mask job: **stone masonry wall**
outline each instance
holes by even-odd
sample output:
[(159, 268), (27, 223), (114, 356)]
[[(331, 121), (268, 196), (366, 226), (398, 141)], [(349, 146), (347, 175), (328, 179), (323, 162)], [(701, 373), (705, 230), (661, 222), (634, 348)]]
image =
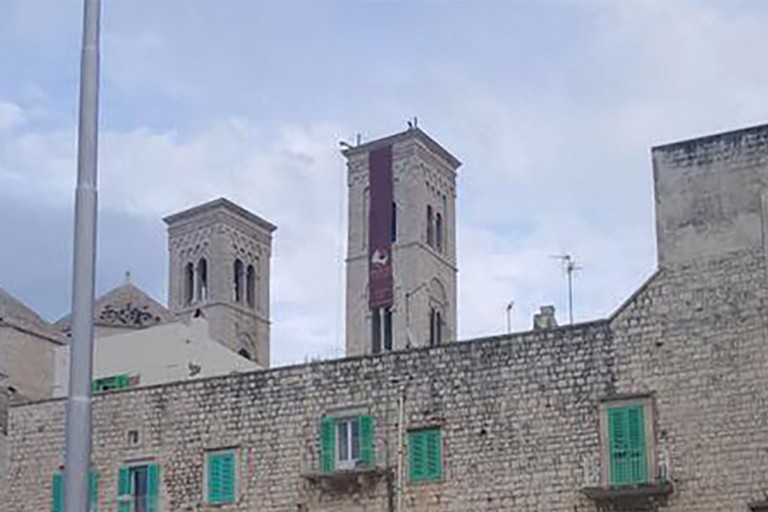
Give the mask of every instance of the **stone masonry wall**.
[[(597, 398), (613, 392), (613, 341), (605, 321), (576, 326), (369, 357), (361, 357), (198, 381), (110, 393), (94, 398), (94, 464), (100, 475), (99, 511), (116, 510), (116, 474), (122, 462), (149, 459), (161, 464), (162, 511), (208, 511), (203, 502), (203, 466), (205, 449), (238, 446), (240, 473), (237, 505), (217, 507), (220, 511), (391, 511), (395, 492), (390, 479), (382, 478), (371, 488), (350, 494), (325, 492), (301, 475), (317, 471), (318, 423), (324, 414), (350, 408), (368, 409), (376, 422), (376, 465), (393, 473), (396, 459), (397, 407), (400, 385), (406, 385), (406, 428), (441, 424), (444, 436), (444, 480), (438, 483), (406, 486), (407, 511), (499, 511), (506, 510), (567, 512), (595, 510), (579, 489), (593, 483), (598, 451)], [(36, 512), (50, 507), (51, 476), (62, 463), (64, 443), (64, 402), (56, 400), (14, 407), (11, 416), (12, 467), (9, 499), (3, 511)], [(127, 431), (138, 428), (142, 437), (140, 447), (127, 447)]]
[(616, 392), (621, 393), (653, 392), (655, 396), (658, 454), (675, 486), (666, 510), (677, 512), (724, 511), (746, 511), (748, 503), (764, 499), (768, 493), (768, 296), (766, 260), (761, 251), (757, 250), (673, 266), (662, 270), (612, 321), (616, 352)]

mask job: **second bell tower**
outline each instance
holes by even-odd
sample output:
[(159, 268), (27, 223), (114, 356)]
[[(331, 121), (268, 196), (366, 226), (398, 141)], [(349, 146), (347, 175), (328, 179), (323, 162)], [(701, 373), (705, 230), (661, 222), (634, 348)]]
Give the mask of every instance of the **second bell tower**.
[(342, 154), (347, 158), (349, 199), (346, 307), (346, 351), (348, 356), (377, 353), (413, 347), (438, 345), (456, 339), (456, 274), (457, 270), (455, 225), (456, 172), (460, 162), (418, 127), (412, 127), (403, 132), (346, 149)]

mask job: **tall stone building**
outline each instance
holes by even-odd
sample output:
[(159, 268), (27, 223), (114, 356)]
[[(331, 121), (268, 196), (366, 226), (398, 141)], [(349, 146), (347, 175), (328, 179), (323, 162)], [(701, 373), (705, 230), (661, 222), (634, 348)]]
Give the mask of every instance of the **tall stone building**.
[[(102, 394), (94, 400), (93, 508), (123, 512), (231, 511), (298, 512), (608, 512), (637, 511), (678, 512), (768, 512), (768, 252), (762, 235), (768, 223), (762, 199), (768, 191), (768, 125), (653, 148), (658, 236), (658, 269), (607, 319), (559, 327), (547, 322), (532, 331), (398, 351)], [(18, 512), (59, 511), (64, 433), (65, 401), (50, 400), (12, 406), (10, 490), (1, 502), (4, 510)]]
[(432, 346), (455, 340), (457, 332), (456, 277), (457, 272), (455, 223), (456, 172), (460, 162), (418, 127), (412, 127), (406, 131), (343, 150), (348, 166), (348, 240), (346, 310), (346, 355), (369, 354), (414, 347)]
[(169, 308), (176, 317), (203, 314), (209, 322), (212, 336), (234, 351), (266, 368), (269, 364), (270, 350), (269, 306), (271, 241), (275, 226), (256, 215), (225, 199), (221, 198), (169, 216), (164, 219), (168, 226), (169, 268)]

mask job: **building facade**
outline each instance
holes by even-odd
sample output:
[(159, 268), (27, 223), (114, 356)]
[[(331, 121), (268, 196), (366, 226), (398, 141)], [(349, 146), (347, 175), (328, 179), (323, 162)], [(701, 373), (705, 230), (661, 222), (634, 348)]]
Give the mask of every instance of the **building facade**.
[(418, 127), (410, 127), (407, 131), (343, 150), (348, 170), (348, 254), (346, 264), (346, 354), (350, 356), (436, 345), (456, 339), (457, 331), (457, 267), (455, 207), (456, 193), (456, 171), (461, 163)]
[[(94, 507), (101, 511), (398, 511), (531, 511), (576, 512), (643, 510), (679, 512), (768, 511), (768, 319), (767, 254), (762, 234), (768, 221), (761, 202), (768, 185), (768, 127), (762, 126), (653, 149), (659, 243), (658, 271), (608, 318), (592, 322), (374, 355), (369, 353), (340, 360), (101, 394), (94, 401)], [(9, 511), (56, 510), (64, 445), (64, 400), (51, 400), (12, 407), (10, 491), (3, 502)]]

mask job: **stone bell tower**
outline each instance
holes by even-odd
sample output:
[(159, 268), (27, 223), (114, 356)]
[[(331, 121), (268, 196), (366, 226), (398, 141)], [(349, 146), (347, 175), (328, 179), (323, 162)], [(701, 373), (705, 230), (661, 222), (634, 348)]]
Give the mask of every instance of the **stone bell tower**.
[(349, 204), (346, 306), (346, 351), (348, 356), (376, 353), (413, 347), (438, 345), (456, 339), (456, 275), (457, 271), (455, 226), (456, 172), (461, 162), (419, 128), (411, 127), (406, 131), (347, 149), (342, 152), (347, 159)]
[(268, 368), (270, 355), (270, 265), (272, 234), (277, 227), (223, 197), (169, 216), (164, 219), (168, 226), (169, 268), (169, 310), (179, 318), (200, 313), (208, 320), (211, 336), (235, 352)]

